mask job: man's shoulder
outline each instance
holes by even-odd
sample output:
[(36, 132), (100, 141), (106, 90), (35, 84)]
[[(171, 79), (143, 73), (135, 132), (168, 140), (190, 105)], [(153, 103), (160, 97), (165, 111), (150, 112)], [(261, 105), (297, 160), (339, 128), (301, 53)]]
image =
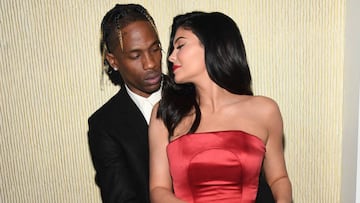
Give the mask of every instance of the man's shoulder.
[(121, 115), (121, 111), (125, 110), (126, 107), (123, 104), (127, 102), (127, 97), (126, 97), (119, 91), (118, 93), (113, 96), (104, 104), (93, 113), (89, 118), (89, 122), (94, 121), (98, 121), (103, 120), (105, 121), (114, 117)]

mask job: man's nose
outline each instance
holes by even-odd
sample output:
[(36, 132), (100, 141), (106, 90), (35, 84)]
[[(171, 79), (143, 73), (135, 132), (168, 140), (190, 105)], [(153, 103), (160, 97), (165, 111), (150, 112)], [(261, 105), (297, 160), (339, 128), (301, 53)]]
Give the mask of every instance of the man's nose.
[(143, 63), (144, 65), (144, 69), (151, 69), (155, 67), (156, 65), (156, 58), (157, 58), (155, 54), (154, 54), (149, 53), (145, 55)]

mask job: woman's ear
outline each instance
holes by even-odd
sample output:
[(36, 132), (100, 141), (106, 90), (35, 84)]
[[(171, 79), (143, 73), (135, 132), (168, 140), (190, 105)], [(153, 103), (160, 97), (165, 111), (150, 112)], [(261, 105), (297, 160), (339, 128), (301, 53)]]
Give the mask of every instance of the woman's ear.
[(111, 67), (116, 71), (119, 69), (119, 65), (117, 60), (115, 56), (111, 53), (107, 53), (106, 52), (105, 57)]

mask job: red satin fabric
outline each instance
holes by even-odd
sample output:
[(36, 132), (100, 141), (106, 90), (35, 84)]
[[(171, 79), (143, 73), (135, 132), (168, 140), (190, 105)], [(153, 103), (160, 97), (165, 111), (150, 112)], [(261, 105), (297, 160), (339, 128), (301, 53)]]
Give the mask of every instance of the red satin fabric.
[(248, 203), (255, 202), (258, 186), (258, 180), (265, 151), (265, 146), (261, 139), (242, 131), (226, 131), (199, 133), (184, 135), (168, 144), (167, 151), (175, 195), (179, 198), (189, 203), (219, 202), (224, 203)]

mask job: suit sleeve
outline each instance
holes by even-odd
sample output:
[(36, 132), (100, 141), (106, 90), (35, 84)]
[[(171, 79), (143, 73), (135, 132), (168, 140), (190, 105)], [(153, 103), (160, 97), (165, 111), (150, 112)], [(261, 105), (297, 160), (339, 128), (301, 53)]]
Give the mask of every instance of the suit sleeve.
[(100, 127), (98, 123), (97, 125), (89, 120), (89, 124), (88, 139), (91, 156), (96, 173), (95, 180), (96, 184), (99, 186), (101, 193), (101, 197), (104, 203), (136, 203), (141, 202), (137, 199), (136, 190), (133, 185), (127, 164), (127, 160), (121, 145), (109, 132), (105, 127)]

